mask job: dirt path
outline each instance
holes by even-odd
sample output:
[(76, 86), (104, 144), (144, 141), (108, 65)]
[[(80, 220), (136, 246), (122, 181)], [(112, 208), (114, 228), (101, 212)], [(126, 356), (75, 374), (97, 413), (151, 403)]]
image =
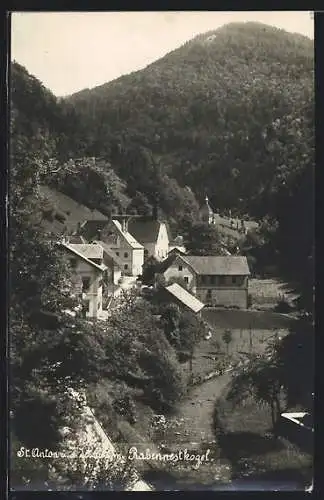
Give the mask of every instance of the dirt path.
[(173, 479), (168, 484), (174, 488), (186, 489), (206, 487), (217, 482), (228, 483), (231, 479), (231, 468), (229, 462), (218, 459), (218, 451), (213, 428), (213, 413), (216, 400), (220, 396), (230, 380), (230, 373), (226, 373), (220, 377), (208, 381), (192, 389), (189, 396), (183, 401), (179, 405), (174, 416), (168, 418), (168, 426), (163, 439), (167, 449), (171, 451), (187, 450), (190, 454), (203, 455), (209, 448), (209, 460), (195, 469), (190, 462), (180, 462), (168, 468)]
[(192, 390), (189, 397), (180, 404), (177, 410), (177, 416), (183, 419), (183, 425), (185, 433), (184, 444), (190, 448), (201, 445), (203, 443), (214, 443), (215, 439), (213, 427), (213, 414), (216, 400), (220, 396), (230, 380), (230, 373), (225, 373), (224, 375), (208, 381), (203, 384), (196, 387)]

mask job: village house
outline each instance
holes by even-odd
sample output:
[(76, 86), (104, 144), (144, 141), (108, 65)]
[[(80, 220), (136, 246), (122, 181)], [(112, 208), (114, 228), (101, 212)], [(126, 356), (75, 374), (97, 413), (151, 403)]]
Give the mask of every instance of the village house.
[(107, 267), (103, 262), (103, 249), (100, 245), (78, 244), (71, 244), (62, 242), (61, 245), (66, 251), (66, 257), (71, 267), (73, 274), (74, 293), (83, 299), (85, 316), (89, 318), (99, 318), (102, 314), (102, 299), (103, 281)]
[(153, 215), (152, 217), (144, 218), (134, 218), (129, 221), (129, 231), (137, 241), (138, 241), (145, 247), (145, 257), (154, 256), (159, 262), (167, 257), (169, 250), (170, 232), (167, 223), (157, 220), (157, 216)]
[(174, 240), (169, 242), (169, 246), (168, 255), (169, 255), (173, 252), (177, 252), (185, 254), (186, 253), (186, 249), (184, 245), (183, 237), (180, 235), (178, 235)]
[(189, 311), (197, 315), (200, 315), (201, 311), (204, 307), (204, 304), (193, 295), (177, 283), (174, 283), (161, 289), (160, 294), (162, 302), (173, 303), (177, 304), (179, 307)]
[(142, 269), (144, 262), (144, 246), (138, 242), (128, 230), (128, 220), (125, 216), (121, 221), (113, 219), (110, 224), (107, 225), (101, 233), (100, 241), (102, 241), (114, 251), (117, 257), (119, 257), (122, 263), (122, 271), (124, 275), (131, 276), (138, 276), (142, 274)]
[(167, 282), (171, 279), (177, 278), (183, 280), (189, 290), (201, 301), (206, 305), (211, 306), (234, 307), (246, 309), (248, 306), (248, 278), (250, 273), (246, 257), (238, 256), (191, 256), (178, 254), (172, 258), (168, 258), (164, 267), (160, 271)]
[(107, 267), (107, 278), (108, 276), (107, 284), (109, 288), (115, 288), (111, 285), (118, 285), (122, 275), (123, 262), (109, 246), (105, 242), (101, 241), (96, 241), (92, 242), (99, 245), (103, 248), (103, 262)]
[(93, 221), (95, 220), (86, 221), (80, 226), (78, 234), (90, 242), (96, 241), (105, 244), (105, 250), (110, 249), (110, 255), (121, 268), (122, 274), (128, 276), (138, 276), (142, 274), (142, 268), (144, 261), (144, 247), (130, 233), (128, 229), (129, 220), (130, 216), (116, 216), (116, 218), (109, 221)]

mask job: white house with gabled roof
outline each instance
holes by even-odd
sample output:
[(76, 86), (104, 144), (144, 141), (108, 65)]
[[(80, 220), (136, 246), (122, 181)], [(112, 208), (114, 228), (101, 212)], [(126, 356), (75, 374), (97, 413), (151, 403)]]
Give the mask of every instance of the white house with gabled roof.
[(136, 240), (132, 234), (128, 230), (128, 218), (126, 217), (121, 220), (112, 219), (100, 232), (100, 238), (96, 239), (102, 241), (115, 253), (121, 263), (122, 267), (122, 274), (130, 276), (138, 276), (142, 274), (142, 269), (144, 262), (144, 246)]
[(171, 257), (165, 261), (165, 266), (160, 271), (164, 276), (167, 282), (172, 278), (180, 278), (186, 283), (187, 287), (200, 301), (209, 306), (234, 307), (246, 309), (248, 306), (248, 279), (250, 272), (246, 257), (242, 256), (191, 256), (179, 254)]
[(153, 218), (135, 218), (130, 220), (128, 228), (131, 234), (144, 246), (147, 257), (151, 256), (155, 257), (159, 261), (161, 261), (167, 257), (169, 251), (170, 231), (167, 223), (158, 220), (152, 217)]
[(73, 273), (74, 293), (83, 299), (85, 316), (89, 318), (99, 318), (102, 314), (102, 289), (104, 274), (107, 270), (107, 266), (103, 264), (103, 249), (100, 245), (94, 244), (71, 244), (63, 242), (61, 243)]

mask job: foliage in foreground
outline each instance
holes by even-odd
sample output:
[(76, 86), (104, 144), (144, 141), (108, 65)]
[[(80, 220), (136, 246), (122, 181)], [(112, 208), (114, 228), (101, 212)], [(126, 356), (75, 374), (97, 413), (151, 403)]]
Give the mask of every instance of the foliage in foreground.
[(247, 363), (240, 367), (234, 372), (230, 390), (227, 397), (234, 404), (241, 404), (247, 397), (251, 396), (259, 403), (268, 405), (271, 410), (272, 425), (274, 429), (282, 412), (286, 409), (299, 407), (306, 411), (313, 412), (314, 372), (314, 336), (313, 325), (306, 319), (302, 318), (296, 322), (289, 334), (282, 339), (277, 339), (269, 344), (264, 355), (250, 355)]

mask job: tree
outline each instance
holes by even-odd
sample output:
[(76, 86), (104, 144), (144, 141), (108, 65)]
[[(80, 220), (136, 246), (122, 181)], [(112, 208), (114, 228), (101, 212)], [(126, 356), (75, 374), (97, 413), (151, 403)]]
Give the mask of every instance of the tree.
[(154, 350), (157, 352), (142, 351), (140, 355), (140, 363), (148, 374), (151, 374), (151, 379), (147, 384), (144, 390), (145, 395), (149, 400), (152, 407), (163, 411), (170, 411), (175, 405), (184, 395), (186, 391), (186, 384), (183, 372), (177, 360), (176, 353), (169, 348), (166, 349), (161, 341), (161, 345)]
[(167, 339), (170, 343), (170, 344), (176, 348), (180, 348), (180, 324), (181, 312), (179, 308), (180, 307), (172, 303), (165, 306), (162, 311), (160, 320)]
[(142, 279), (143, 283), (147, 285), (152, 285), (154, 284), (155, 274), (157, 273), (158, 269), (159, 263), (155, 257), (153, 256), (149, 256), (145, 261), (143, 266)]
[(280, 398), (281, 394), (281, 384), (278, 375), (276, 364), (271, 360), (266, 357), (260, 357), (255, 355), (251, 355), (248, 364), (234, 373), (230, 390), (226, 398), (234, 404), (239, 404), (249, 396), (253, 396), (258, 403), (269, 405), (271, 413), (272, 424), (274, 428), (282, 411)]
[(179, 361), (185, 361), (189, 360), (189, 367), (190, 375), (192, 378), (192, 364), (195, 346), (203, 337), (205, 333), (205, 326), (202, 320), (189, 311), (181, 311), (177, 305), (173, 304), (169, 304), (163, 308), (160, 321), (166, 337), (172, 346), (176, 349)]
[(215, 226), (211, 226), (207, 224), (198, 222), (193, 224), (188, 233), (185, 237), (185, 246), (190, 254), (197, 255), (221, 255), (220, 242), (219, 234)]
[(295, 322), (290, 333), (282, 339), (277, 338), (269, 344), (264, 355), (250, 354), (247, 363), (237, 369), (234, 373), (228, 397), (234, 404), (238, 404), (251, 394), (258, 402), (264, 403), (270, 406), (272, 422), (274, 427), (283, 409), (283, 404), (286, 408), (299, 406), (306, 411), (312, 411), (313, 403), (314, 381), (313, 371), (314, 367), (314, 335), (313, 326), (308, 319), (302, 319)]

